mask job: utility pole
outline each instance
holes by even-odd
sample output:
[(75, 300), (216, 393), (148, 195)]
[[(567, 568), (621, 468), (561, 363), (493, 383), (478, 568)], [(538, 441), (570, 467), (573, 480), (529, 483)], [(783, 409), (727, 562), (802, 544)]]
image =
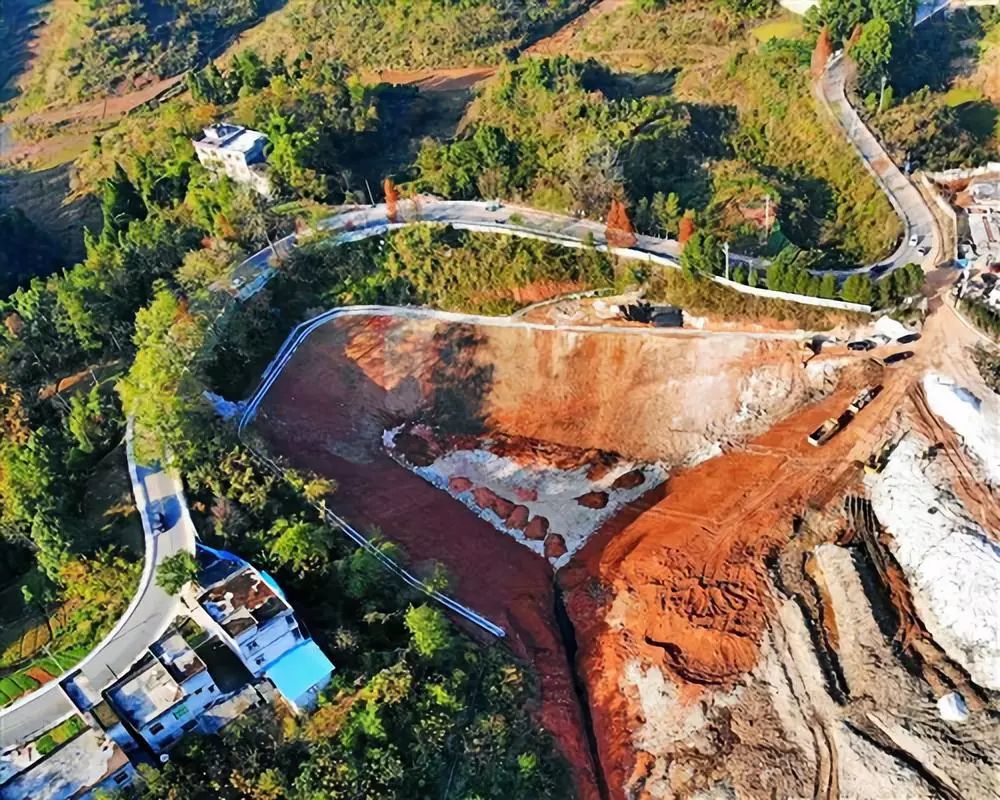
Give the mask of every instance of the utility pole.
[(720, 245), (723, 251), (725, 256), (725, 276), (726, 280), (730, 280), (730, 244), (728, 241)]
[(881, 85), (879, 103), (878, 108), (878, 112), (881, 113), (884, 109), (884, 99), (887, 82), (887, 76), (883, 74), (881, 78)]
[(769, 193), (765, 197), (765, 237), (764, 241), (766, 242), (770, 234), (771, 224), (771, 198)]
[(374, 208), (376, 204), (375, 204), (370, 186), (366, 177), (365, 179), (365, 183), (369, 198), (371, 207)]

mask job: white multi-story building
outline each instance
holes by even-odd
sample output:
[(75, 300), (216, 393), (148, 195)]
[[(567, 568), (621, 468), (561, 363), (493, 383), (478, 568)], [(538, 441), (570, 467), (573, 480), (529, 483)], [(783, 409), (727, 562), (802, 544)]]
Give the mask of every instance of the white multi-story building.
[(194, 616), (196, 620), (231, 649), (255, 678), (266, 677), (287, 703), (296, 711), (312, 707), (320, 691), (330, 682), (335, 667), (303, 630), (277, 583), (266, 573), (229, 554), (201, 546), (198, 555), (206, 562), (197, 582), (201, 589), (196, 601), (202, 614)]
[(155, 754), (170, 748), (184, 733), (198, 728), (198, 718), (205, 709), (224, 697), (202, 660), (179, 633), (172, 631), (151, 646), (147, 656), (130, 672), (106, 691), (105, 696), (133, 735), (139, 737)]
[(60, 688), (76, 707), (83, 730), (44, 756), (33, 741), (0, 754), (0, 800), (58, 800), (90, 798), (96, 789), (112, 789), (127, 786), (136, 774), (130, 758), (163, 754), (189, 732), (214, 733), (255, 706), (281, 698), (295, 713), (313, 707), (335, 668), (313, 640), (305, 634), (277, 582), (235, 555), (198, 545), (199, 576), (182, 598), (189, 612), (175, 619), (168, 631), (145, 650), (127, 672), (106, 686), (94, 686), (78, 673), (61, 682)]
[(217, 123), (203, 129), (203, 137), (192, 142), (200, 163), (216, 175), (223, 174), (237, 182), (251, 187), (262, 195), (269, 196), (272, 188), (268, 173), (265, 150), (268, 140), (265, 134), (238, 125), (226, 123)]

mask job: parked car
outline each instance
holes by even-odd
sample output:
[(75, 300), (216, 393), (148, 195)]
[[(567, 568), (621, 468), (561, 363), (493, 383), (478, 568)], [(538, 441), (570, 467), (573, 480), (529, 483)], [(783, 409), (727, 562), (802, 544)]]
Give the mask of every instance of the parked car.
[(909, 359), (914, 356), (914, 351), (904, 351), (890, 355), (883, 360), (886, 365), (893, 365)]
[(856, 351), (869, 351), (876, 347), (876, 343), (869, 340), (857, 340), (859, 341), (850, 342), (847, 346), (849, 350)]
[(896, 341), (901, 344), (907, 344), (912, 343), (918, 341), (921, 337), (921, 333), (910, 333), (898, 338)]

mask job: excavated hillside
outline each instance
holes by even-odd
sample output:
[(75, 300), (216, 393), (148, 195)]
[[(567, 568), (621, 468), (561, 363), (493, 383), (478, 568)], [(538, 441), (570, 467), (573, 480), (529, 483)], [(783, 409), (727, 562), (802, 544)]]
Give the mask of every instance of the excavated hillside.
[[(581, 797), (1000, 797), (996, 769), (998, 746), (991, 689), (975, 679), (983, 665), (963, 656), (964, 639), (937, 641), (950, 616), (925, 620), (938, 595), (909, 588), (919, 565), (878, 512), (880, 480), (925, 445), (932, 426), (919, 386), (917, 360), (889, 369), (864, 354), (813, 358), (806, 364), (794, 338), (679, 333), (575, 332), (481, 321), (449, 322), (409, 309), (396, 315), (343, 316), (317, 329), (300, 347), (263, 400), (254, 429), (275, 453), (339, 481), (332, 504), (355, 524), (379, 529), (402, 544), (415, 564), (441, 561), (452, 576), (455, 597), (506, 628), (513, 650), (533, 663), (541, 679), (539, 716), (575, 769)], [(955, 454), (954, 433), (935, 464), (934, 484), (954, 486), (948, 518), (959, 516), (964, 502), (979, 526), (995, 521), (996, 497), (977, 485), (968, 458)], [(839, 416), (861, 389), (881, 385), (883, 391), (825, 446), (811, 447), (805, 437), (826, 419)], [(888, 446), (878, 469), (865, 476), (860, 464)], [(895, 503), (894, 525), (916, 506)]]

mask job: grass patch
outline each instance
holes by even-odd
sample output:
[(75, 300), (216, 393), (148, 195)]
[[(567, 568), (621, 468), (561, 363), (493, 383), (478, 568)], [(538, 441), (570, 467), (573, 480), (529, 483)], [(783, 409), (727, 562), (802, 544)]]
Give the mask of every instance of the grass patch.
[(946, 105), (950, 107), (957, 107), (967, 103), (983, 101), (985, 98), (981, 91), (977, 88), (973, 86), (964, 85), (953, 87), (943, 95), (943, 100)]
[(750, 35), (759, 43), (763, 43), (775, 38), (794, 39), (801, 37), (805, 32), (801, 21), (795, 18), (789, 17), (767, 22), (753, 29)]
[(0, 693), (4, 694), (11, 700), (15, 699), (26, 692), (26, 690), (21, 688), (13, 677), (8, 676), (4, 678), (0, 678)]
[(11, 676), (11, 680), (15, 683), (22, 692), (28, 692), (40, 686), (39, 681), (23, 673), (18, 673)]
[(78, 645), (66, 648), (55, 653), (53, 657), (47, 657), (36, 661), (32, 664), (42, 669), (54, 677), (59, 676), (83, 659), (90, 651), (89, 647)]
[(73, 738), (86, 729), (86, 726), (78, 716), (74, 715), (68, 718), (58, 725), (47, 732), (34, 743), (40, 755), (45, 756), (52, 752), (58, 747)]

